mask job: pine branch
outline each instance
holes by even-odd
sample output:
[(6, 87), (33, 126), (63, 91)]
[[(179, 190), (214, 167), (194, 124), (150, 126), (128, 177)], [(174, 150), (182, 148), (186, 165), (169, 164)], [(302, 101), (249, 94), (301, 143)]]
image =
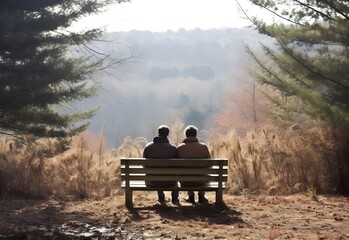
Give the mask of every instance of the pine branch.
[[(287, 18), (281, 15), (275, 11), (271, 10), (271, 9), (264, 5), (259, 1), (254, 1), (254, 3), (255, 5), (260, 7), (266, 10), (276, 16), (283, 20), (287, 21), (287, 22), (302, 26), (306, 26), (299, 22), (297, 22), (289, 18)], [(234, 0), (236, 1), (239, 8), (250, 22), (254, 25), (256, 26), (255, 21), (249, 17), (249, 16), (245, 10), (244, 10), (239, 2), (239, 0)]]
[(347, 86), (328, 77), (316, 71), (315, 71), (305, 64), (298, 58), (290, 52), (286, 46), (282, 43), (278, 37), (275, 37), (275, 38), (284, 51), (285, 52), (292, 58), (300, 65), (307, 70), (315, 75), (319, 76), (320, 77), (346, 89), (349, 89), (349, 86)]
[(334, 21), (335, 19), (331, 17), (331, 16), (324, 13), (312, 7), (308, 4), (306, 4), (298, 0), (293, 0), (298, 3), (302, 6), (312, 10), (312, 11), (317, 13), (323, 17), (328, 19)]
[(267, 68), (259, 59), (245, 43), (244, 44), (247, 50), (248, 54), (250, 54), (253, 58), (258, 64), (258, 65), (263, 68), (262, 69), (272, 76), (281, 83), (284, 84), (286, 83), (284, 82), (274, 73)]
[(309, 89), (311, 89), (311, 87), (300, 79), (294, 74), (292, 73), (286, 68), (281, 65), (279, 60), (280, 60), (270, 49), (262, 44), (264, 50), (269, 54), (275, 59), (274, 61), (279, 67), (281, 69), (287, 73), (288, 75), (292, 76), (295, 80), (303, 85)]
[(345, 18), (345, 19), (349, 20), (349, 16), (344, 13), (343, 12), (339, 10), (340, 9), (336, 7), (333, 0), (329, 1), (328, 0), (324, 0), (327, 4), (339, 14)]

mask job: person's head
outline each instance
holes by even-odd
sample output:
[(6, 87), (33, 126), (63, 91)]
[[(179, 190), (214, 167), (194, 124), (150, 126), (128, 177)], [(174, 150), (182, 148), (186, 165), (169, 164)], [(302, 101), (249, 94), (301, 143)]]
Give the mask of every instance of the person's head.
[(198, 128), (193, 125), (190, 125), (186, 127), (184, 131), (186, 137), (196, 137), (198, 132)]
[(167, 137), (169, 134), (169, 127), (165, 125), (161, 125), (158, 129), (158, 135), (163, 137)]

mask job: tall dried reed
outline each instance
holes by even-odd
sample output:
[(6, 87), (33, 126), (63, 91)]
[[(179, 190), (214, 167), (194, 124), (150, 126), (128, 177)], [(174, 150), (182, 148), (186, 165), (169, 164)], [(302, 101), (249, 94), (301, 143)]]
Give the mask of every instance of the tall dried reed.
[(2, 171), (2, 192), (4, 196), (29, 197), (41, 197), (53, 196), (62, 199), (71, 199), (92, 197), (97, 198), (108, 196), (120, 189), (120, 184), (119, 173), (120, 169), (119, 156), (140, 157), (146, 141), (144, 138), (138, 138), (134, 140), (130, 138), (126, 138), (121, 146), (116, 149), (108, 150), (102, 138), (97, 138), (84, 133), (69, 140), (65, 139), (34, 139), (28, 136), (23, 138), (24, 142), (20, 143), (17, 139), (4, 138), (0, 139), (0, 168)]
[[(53, 181), (50, 189), (54, 190), (53, 195), (58, 196), (68, 196), (82, 198), (92, 197), (97, 198), (109, 196), (120, 188), (120, 156), (125, 157), (141, 157), (141, 153), (146, 141), (144, 138), (139, 138), (133, 139), (129, 137), (125, 138), (123, 143), (116, 149), (108, 150), (100, 139), (96, 142), (89, 143), (92, 137), (80, 136), (80, 138), (75, 138), (69, 150), (62, 154), (52, 159), (46, 170), (51, 176), (56, 174), (56, 181)], [(98, 148), (91, 152), (94, 146), (98, 146)]]
[(330, 130), (324, 127), (314, 127), (307, 129), (303, 128), (298, 124), (286, 129), (273, 126), (265, 126), (248, 133), (246, 137), (240, 137), (233, 131), (226, 135), (210, 141), (210, 147), (215, 157), (228, 157), (229, 161), (229, 185), (231, 191), (241, 191), (245, 189), (252, 191), (259, 190), (266, 191), (270, 194), (278, 193), (287, 194), (314, 188), (319, 192), (327, 192), (333, 190), (334, 186), (335, 166), (331, 162), (333, 159), (330, 154), (334, 146), (331, 136)]
[[(220, 134), (207, 131), (200, 132), (201, 139), (208, 144), (212, 157), (225, 157), (229, 159), (229, 174), (227, 186), (230, 192), (240, 193), (246, 191), (263, 191), (273, 194), (277, 193), (286, 194), (312, 189), (318, 193), (333, 191), (340, 181), (340, 170), (342, 169), (333, 152), (336, 145), (331, 132), (328, 128), (316, 125), (310, 128), (295, 125), (286, 129), (273, 126), (265, 126), (250, 132), (244, 137), (238, 136), (233, 129), (227, 134)], [(8, 137), (0, 138), (0, 169), (2, 173), (1, 189), (4, 196), (18, 196), (37, 197), (54, 196), (58, 198), (85, 198), (90, 197), (97, 198), (111, 195), (120, 189), (120, 157), (142, 157), (143, 149), (147, 142), (145, 138), (125, 138), (122, 144), (115, 149), (109, 150), (106, 146), (102, 137), (93, 137), (84, 133), (71, 139), (34, 139), (28, 136), (23, 136), (22, 141)], [(178, 142), (184, 126), (182, 122), (176, 121), (171, 136)]]
[(54, 156), (65, 149), (67, 143), (65, 139), (57, 139), (44, 142), (40, 140), (35, 140), (29, 136), (22, 136), (22, 139), (16, 139), (5, 137), (0, 140), (0, 169), (2, 169), (2, 187), (3, 195), (15, 195), (37, 197), (41, 197), (49, 192), (49, 189), (45, 183), (45, 172), (44, 174), (45, 160), (48, 158)]

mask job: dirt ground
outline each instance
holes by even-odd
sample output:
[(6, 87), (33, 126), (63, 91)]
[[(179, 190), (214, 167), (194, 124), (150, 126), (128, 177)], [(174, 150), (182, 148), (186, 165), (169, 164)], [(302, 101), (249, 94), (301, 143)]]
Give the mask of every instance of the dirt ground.
[(225, 207), (218, 207), (214, 206), (214, 193), (208, 193), (209, 204), (189, 204), (184, 201), (185, 193), (180, 194), (180, 205), (173, 205), (170, 200), (170, 193), (166, 191), (167, 203), (162, 205), (158, 204), (155, 192), (135, 192), (134, 197), (135, 209), (129, 210), (124, 207), (124, 197), (122, 193), (116, 196), (97, 200), (71, 201), (67, 202), (52, 200), (0, 200), (0, 239), (142, 239), (267, 239), (349, 239), (349, 198), (338, 196), (316, 196), (315, 199), (306, 194), (300, 194), (288, 196), (246, 195), (236, 196), (224, 194)]

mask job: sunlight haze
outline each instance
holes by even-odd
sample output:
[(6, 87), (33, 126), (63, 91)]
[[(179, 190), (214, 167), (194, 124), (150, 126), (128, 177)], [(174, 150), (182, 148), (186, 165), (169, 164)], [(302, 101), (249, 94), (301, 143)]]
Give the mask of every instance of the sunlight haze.
[[(108, 32), (119, 31), (142, 30), (157, 32), (170, 30), (175, 31), (181, 28), (188, 30), (199, 28), (201, 29), (240, 28), (249, 25), (249, 21), (244, 18), (243, 14), (239, 12), (237, 4), (234, 0), (180, 0), (132, 0), (132, 1), (113, 5), (103, 13), (99, 15), (83, 19), (77, 25), (82, 28), (99, 27), (105, 28)], [(240, 2), (246, 10), (251, 8), (247, 5), (248, 1), (244, 0)]]

